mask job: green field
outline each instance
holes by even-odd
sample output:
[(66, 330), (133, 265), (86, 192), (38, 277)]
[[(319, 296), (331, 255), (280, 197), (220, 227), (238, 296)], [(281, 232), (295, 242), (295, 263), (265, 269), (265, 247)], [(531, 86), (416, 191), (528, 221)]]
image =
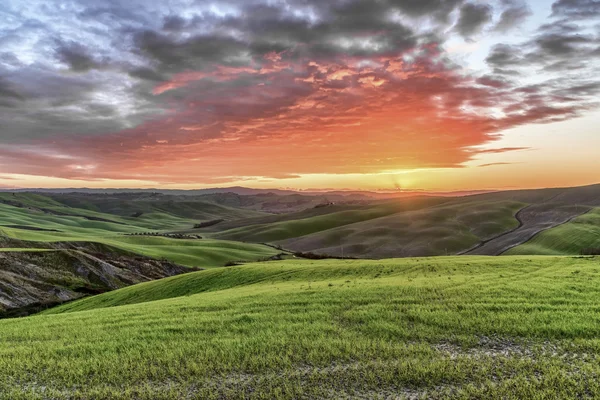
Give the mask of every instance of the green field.
[(387, 258), (398, 256), (452, 255), (476, 245), (484, 240), (519, 226), (514, 214), (525, 205), (519, 202), (505, 200), (499, 201), (479, 201), (464, 199), (411, 211), (402, 212), (321, 231), (291, 239), (275, 242), (286, 248), (302, 251), (313, 251), (317, 253), (339, 256), (347, 256), (362, 257), (366, 254), (375, 258)]
[(597, 301), (600, 291), (600, 258), (550, 257), (446, 257), (376, 261), (280, 261), (198, 272), (135, 286), (75, 302), (48, 312), (56, 313), (0, 322), (0, 399), (64, 399), (297, 398), (533, 398), (590, 398), (599, 396), (600, 314)]
[[(222, 266), (229, 262), (242, 261), (257, 261), (277, 255), (279, 251), (265, 245), (207, 239), (197, 240), (176, 239), (165, 237), (139, 236), (125, 236), (132, 233), (168, 231), (172, 229), (193, 226), (194, 221), (163, 213), (148, 214), (139, 218), (125, 218), (115, 215), (99, 213), (82, 209), (73, 209), (59, 205), (43, 196), (28, 194), (20, 194), (15, 198), (29, 207), (18, 207), (0, 203), (0, 236), (30, 242), (27, 247), (36, 248), (39, 243), (68, 242), (79, 242), (99, 243), (123, 250), (155, 258), (164, 258), (183, 265), (193, 267), (208, 268)], [(62, 215), (41, 211), (39, 207), (59, 213)], [(13, 199), (3, 193), (5, 199)], [(85, 219), (92, 216), (95, 220)]]
[[(18, 319), (0, 319), (0, 399), (397, 399), (600, 398), (600, 258), (568, 256), (441, 257), (374, 260), (302, 260), (285, 253), (284, 259), (217, 269), (232, 262), (273, 259), (280, 251), (259, 242), (269, 242), (304, 251), (367, 257), (419, 254), (451, 254), (496, 238), (521, 226), (515, 215), (529, 205), (535, 194), (498, 194), (452, 199), (430, 198), (336, 204), (275, 215), (182, 199), (152, 201), (153, 195), (119, 196), (50, 196), (0, 193), (0, 252), (7, 269), (0, 274), (4, 302), (14, 299), (40, 314)], [(532, 240), (511, 250), (515, 254), (574, 255), (589, 247), (600, 247), (600, 211), (596, 209), (555, 228), (540, 231)], [(112, 279), (113, 271), (120, 271), (120, 289), (69, 302), (59, 296), (80, 271), (86, 284)], [(153, 281), (143, 278), (144, 272), (165, 273), (160, 265), (139, 259), (139, 255), (207, 269), (173, 276), (176, 272), (160, 275), (172, 277)], [(74, 277), (61, 276), (52, 258), (30, 250), (70, 254), (68, 269)], [(561, 205), (544, 203), (558, 194), (543, 192), (538, 209), (560, 210)], [(138, 276), (114, 267), (131, 263), (133, 267), (144, 265)], [(35, 303), (49, 292), (56, 307), (44, 310), (46, 303)], [(193, 226), (216, 218), (224, 221), (200, 230)], [(549, 216), (536, 211), (528, 216), (534, 222)]]
[(400, 201), (387, 202), (358, 208), (338, 211), (334, 209), (330, 213), (302, 218), (298, 212), (298, 218), (265, 224), (254, 224), (224, 231), (213, 234), (215, 238), (256, 242), (275, 242), (298, 237), (335, 228), (342, 226), (370, 220), (394, 214), (427, 208), (447, 201), (447, 199), (435, 198), (417, 198)]
[(600, 209), (595, 209), (590, 212), (575, 219), (568, 223), (543, 232), (524, 244), (510, 250), (507, 254), (515, 255), (522, 254), (539, 254), (552, 255), (579, 254), (583, 249), (594, 248), (600, 248)]

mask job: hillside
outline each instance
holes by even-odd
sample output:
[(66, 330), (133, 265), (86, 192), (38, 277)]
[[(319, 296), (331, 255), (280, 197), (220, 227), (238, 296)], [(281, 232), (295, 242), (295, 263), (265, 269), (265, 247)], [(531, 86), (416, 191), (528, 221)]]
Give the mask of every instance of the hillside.
[(100, 253), (91, 248), (86, 252), (75, 250), (27, 249), (0, 249), (0, 318), (7, 316), (23, 315), (89, 295), (101, 293), (138, 283), (175, 275), (190, 271), (189, 269), (172, 263), (128, 254), (104, 247)]
[(201, 221), (222, 218), (228, 220), (252, 217), (275, 213), (280, 214), (300, 211), (330, 202), (355, 203), (372, 201), (376, 199), (365, 194), (341, 194), (337, 193), (313, 194), (306, 194), (290, 191), (264, 191), (257, 193), (240, 194), (231, 192), (224, 192), (200, 194), (182, 192), (178, 194), (142, 191), (126, 193), (82, 193), (78, 192), (70, 193), (51, 193), (46, 195), (55, 201), (71, 207), (88, 209), (101, 212), (124, 216), (136, 215), (142, 213), (163, 212), (180, 217), (197, 219)]
[[(43, 243), (69, 242), (80, 243), (99, 243), (149, 257), (164, 258), (176, 263), (192, 267), (208, 268), (222, 266), (229, 262), (240, 261), (254, 261), (274, 256), (280, 252), (267, 246), (209, 239), (198, 239), (198, 236), (159, 236), (175, 227), (193, 227), (196, 221), (158, 212), (135, 218), (125, 217), (62, 205), (47, 197), (28, 193), (19, 193), (15, 195), (4, 193), (0, 198), (0, 236), (27, 242), (22, 247), (30, 248), (49, 247)], [(246, 216), (245, 211), (237, 210), (241, 215)], [(214, 214), (211, 218), (215, 216), (226, 217), (222, 214)], [(203, 208), (201, 203), (196, 205), (199, 209)], [(0, 239), (0, 247), (5, 246)]]
[[(318, 215), (287, 214), (286, 219), (244, 219), (216, 225), (201, 231), (210, 237), (252, 242), (268, 242), (293, 251), (310, 252), (342, 257), (376, 258), (460, 254), (487, 255), (500, 255), (536, 237), (543, 232), (569, 222), (582, 215), (600, 207), (600, 185), (586, 187), (512, 191), (489, 193), (456, 198), (398, 199), (388, 203), (370, 204), (358, 209), (336, 210), (329, 213)], [(535, 247), (528, 247), (526, 254), (547, 254), (537, 252)]]
[[(267, 243), (293, 251), (310, 252), (342, 257), (376, 258), (461, 254), (484, 255), (500, 255), (535, 239), (544, 232), (568, 223), (600, 206), (600, 185), (586, 187), (494, 192), (462, 197), (411, 197), (382, 200), (355, 200), (352, 196), (348, 201), (323, 203), (326, 199), (319, 196), (298, 195), (301, 201), (284, 213), (269, 214), (252, 210), (257, 204), (292, 204), (294, 196), (290, 194), (263, 193), (244, 196), (233, 193), (217, 193), (198, 195), (166, 194), (147, 192), (125, 193), (51, 193), (46, 195), (31, 193), (0, 193), (0, 232), (13, 238), (41, 242), (68, 241), (85, 241), (98, 242), (152, 257), (165, 257), (174, 262), (190, 266), (211, 267), (234, 261), (251, 261), (275, 256), (277, 251), (260, 243)], [(538, 254), (565, 254), (566, 248), (552, 252), (533, 244), (514, 252)], [(582, 242), (594, 244), (594, 235)]]
[(526, 243), (510, 250), (507, 254), (517, 255), (520, 254), (543, 254), (550, 255), (579, 254), (587, 249), (600, 249), (600, 209), (594, 209), (589, 212), (569, 222), (554, 228), (545, 231), (536, 236)]
[(515, 213), (524, 204), (508, 201), (494, 202), (496, 201), (482, 202), (459, 202), (437, 206), (416, 211), (399, 213), (389, 216), (328, 230), (294, 239), (278, 242), (282, 246), (293, 250), (343, 256), (374, 258), (384, 258), (402, 256), (450, 255), (470, 247), (490, 237), (516, 227), (518, 223), (514, 218)]
[(133, 287), (77, 302), (53, 311), (63, 313), (0, 321), (0, 399), (80, 399), (281, 398), (354, 398), (563, 398), (600, 396), (597, 340), (600, 330), (595, 306), (599, 293), (596, 284), (599, 258), (513, 257), (444, 257), (377, 261), (284, 261), (205, 271)]
[[(265, 224), (255, 223), (237, 228), (220, 231), (211, 236), (219, 239), (238, 240), (253, 242), (275, 242), (323, 231), (342, 226), (377, 219), (388, 215), (423, 209), (449, 201), (443, 198), (425, 198), (402, 199), (357, 207), (345, 206), (343, 210), (329, 209), (326, 214), (305, 217), (296, 214), (296, 218), (281, 220)], [(214, 227), (223, 229), (223, 225), (218, 225)], [(317, 209), (326, 209), (330, 207), (322, 207)]]
[[(190, 268), (209, 268), (220, 267), (230, 263), (261, 260), (275, 257), (282, 252), (264, 245), (208, 239), (204, 239), (198, 235), (171, 235), (163, 232), (174, 228), (193, 227), (197, 220), (184, 218), (167, 212), (156, 212), (136, 217), (125, 217), (82, 208), (71, 207), (39, 194), (23, 193), (0, 193), (0, 316), (23, 315), (84, 296), (105, 292), (137, 283), (188, 272)], [(211, 217), (237, 217), (226, 208), (227, 214), (204, 214)], [(236, 210), (238, 216), (248, 216), (246, 211)], [(212, 205), (207, 212), (213, 212), (216, 206)], [(202, 203), (194, 205), (199, 209), (203, 209)]]

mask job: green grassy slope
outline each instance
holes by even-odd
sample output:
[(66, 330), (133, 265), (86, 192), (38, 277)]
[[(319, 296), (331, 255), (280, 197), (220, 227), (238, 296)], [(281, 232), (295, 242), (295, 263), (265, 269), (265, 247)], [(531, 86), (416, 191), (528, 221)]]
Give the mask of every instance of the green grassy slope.
[(359, 209), (336, 211), (321, 215), (282, 221), (266, 224), (256, 224), (220, 232), (212, 235), (216, 238), (232, 240), (240, 240), (254, 242), (273, 242), (302, 236), (338, 227), (402, 212), (417, 210), (448, 201), (447, 199), (433, 198), (416, 198), (414, 199), (405, 199), (362, 207)]
[[(57, 199), (34, 193), (0, 193), (0, 206), (10, 207), (21, 211), (21, 215), (43, 215), (43, 220), (47, 219), (54, 213), (54, 217), (63, 217), (70, 218), (89, 217), (131, 226), (137, 229), (166, 230), (180, 230), (192, 228), (194, 224), (204, 221), (219, 219), (231, 220), (264, 216), (268, 214), (250, 210), (233, 208), (208, 202), (179, 200), (153, 201), (152, 196), (148, 199), (132, 200), (110, 197), (112, 195), (78, 196), (57, 197)], [(0, 225), (5, 222), (1, 219), (5, 211), (0, 211)]]
[(160, 237), (114, 237), (98, 239), (98, 242), (106, 244), (132, 252), (155, 258), (164, 258), (182, 265), (205, 268), (222, 266), (229, 262), (236, 261), (253, 261), (266, 259), (281, 252), (265, 245), (218, 240), (205, 239), (201, 240), (185, 240)]
[(47, 207), (62, 207), (62, 204), (46, 196), (40, 194), (32, 193), (18, 193), (0, 192), (0, 202), (22, 203), (29, 206), (34, 207), (42, 208)]
[(363, 211), (379, 205), (377, 204), (350, 203), (352, 204), (334, 204), (324, 207), (316, 207), (308, 208), (303, 210), (286, 213), (265, 215), (256, 217), (243, 218), (235, 220), (226, 221), (208, 227), (188, 230), (185, 232), (194, 233), (206, 233), (230, 231), (240, 228), (249, 227), (253, 225), (263, 225), (267, 226), (278, 223), (297, 220), (303, 220), (314, 217), (325, 216), (323, 215), (349, 211)]
[(132, 200), (124, 196), (113, 196), (108, 194), (103, 196), (93, 195), (54, 195), (54, 199), (61, 204), (71, 207), (127, 217), (139, 213), (148, 214), (159, 213), (181, 218), (203, 221), (222, 218), (227, 219), (235, 219), (266, 215), (265, 213), (246, 209), (235, 208), (204, 201), (189, 201), (185, 199), (171, 199), (163, 200), (161, 196), (155, 196), (151, 194), (139, 195), (132, 195)]
[[(162, 237), (126, 236), (124, 234), (160, 230), (168, 230), (176, 227), (193, 226), (194, 221), (184, 219), (165, 213), (146, 214), (138, 218), (127, 218), (56, 205), (51, 199), (45, 200), (44, 196), (25, 194), (10, 196), (4, 192), (4, 197), (13, 202), (19, 202), (20, 206), (0, 203), (0, 234), (10, 238), (33, 242), (85, 242), (100, 243), (155, 258), (164, 258), (182, 265), (205, 268), (220, 266), (232, 261), (256, 261), (276, 255), (278, 251), (267, 246), (216, 240), (185, 240)], [(40, 207), (46, 210), (53, 210), (61, 215), (41, 211)], [(36, 247), (36, 243), (32, 243), (26, 247)], [(102, 220), (89, 220), (86, 216)]]
[(242, 261), (254, 261), (266, 259), (281, 252), (265, 245), (208, 239), (198, 240), (187, 240), (162, 237), (99, 235), (92, 235), (88, 232), (84, 235), (78, 235), (72, 232), (67, 234), (54, 234), (50, 232), (40, 232), (16, 229), (3, 228), (0, 233), (12, 238), (28, 241), (34, 241), (26, 247), (36, 247), (36, 243), (45, 242), (74, 242), (97, 243), (158, 259), (165, 259), (183, 265), (192, 267), (207, 268), (222, 266), (229, 262)]
[[(180, 277), (194, 282), (186, 288), (167, 279), (156, 297), (139, 285), (147, 300), (181, 294), (185, 296), (109, 308), (87, 299), (89, 310), (0, 321), (0, 399), (135, 399), (226, 398), (230, 399), (275, 398), (384, 398), (391, 397), (434, 398), (566, 398), (599, 396), (600, 316), (598, 309), (600, 258), (504, 257), (449, 257), (445, 258), (368, 261), (277, 262), (203, 272)], [(114, 292), (125, 303), (134, 299)], [(249, 274), (250, 279), (242, 278), (240, 270)], [(195, 294), (197, 286), (206, 292)]]
[(513, 249), (509, 250), (506, 254), (510, 255), (527, 254), (535, 254), (558, 255), (579, 254), (583, 249), (590, 248), (600, 248), (600, 209), (595, 209), (590, 212), (577, 218), (569, 223), (548, 230), (541, 233), (528, 242)]
[(362, 257), (367, 254), (371, 257), (438, 255), (453, 254), (471, 247), (483, 240), (515, 228), (519, 224), (514, 215), (525, 204), (512, 201), (472, 201), (467, 198), (421, 210), (404, 212), (323, 231), (298, 238), (277, 242), (286, 248), (303, 251), (313, 251), (326, 254)]

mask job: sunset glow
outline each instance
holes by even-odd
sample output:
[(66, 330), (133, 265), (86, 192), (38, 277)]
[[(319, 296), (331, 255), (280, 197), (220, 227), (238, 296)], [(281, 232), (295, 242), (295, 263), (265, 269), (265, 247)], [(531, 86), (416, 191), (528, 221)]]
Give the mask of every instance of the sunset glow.
[(43, 1), (9, 0), (0, 17), (1, 42), (0, 63), (0, 187), (86, 187), (195, 188), (237, 185), (260, 188), (404, 190), (446, 191), (580, 185), (600, 182), (598, 95), (600, 91), (600, 8), (596, 2), (570, 0), (426, 1), (225, 1), (115, 2), (64, 1), (63, 7), (49, 10)]

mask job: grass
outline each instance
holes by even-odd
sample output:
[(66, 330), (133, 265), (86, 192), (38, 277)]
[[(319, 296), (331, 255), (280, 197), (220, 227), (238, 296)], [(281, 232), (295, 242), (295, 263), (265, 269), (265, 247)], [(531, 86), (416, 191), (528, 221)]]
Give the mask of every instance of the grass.
[(51, 311), (56, 314), (0, 321), (0, 399), (82, 399), (279, 398), (382, 398), (393, 396), (436, 398), (542, 398), (600, 397), (599, 375), (600, 333), (600, 259), (564, 257), (445, 257), (375, 261), (284, 261), (205, 271), (140, 285), (76, 302)]
[(276, 255), (282, 252), (270, 247), (258, 244), (244, 243), (220, 240), (205, 239), (201, 240), (186, 240), (161, 237), (145, 237), (141, 236), (125, 237), (114, 237), (102, 238), (99, 242), (132, 252), (155, 258), (164, 258), (181, 265), (205, 268), (222, 266), (229, 262), (262, 260)]
[(327, 214), (263, 224), (256, 224), (228, 230), (214, 234), (213, 237), (223, 239), (256, 242), (274, 242), (306, 235), (346, 225), (382, 217), (393, 214), (424, 208), (447, 201), (446, 199), (432, 198), (409, 199), (397, 200), (350, 210), (335, 211)]
[[(163, 237), (137, 236), (125, 236), (130, 233), (167, 230), (177, 226), (192, 226), (194, 222), (165, 214), (149, 214), (131, 221), (127, 218), (80, 209), (70, 209), (56, 206), (50, 199), (46, 204), (42, 196), (34, 195), (20, 195), (16, 198), (32, 207), (17, 207), (0, 203), (0, 234), (15, 239), (32, 242), (28, 247), (35, 247), (35, 242), (86, 242), (99, 243), (155, 258), (164, 258), (185, 266), (207, 268), (222, 266), (229, 262), (238, 261), (256, 261), (276, 255), (278, 251), (270, 247), (256, 244), (207, 239), (199, 240), (186, 240)], [(75, 216), (56, 215), (38, 210), (38, 206), (51, 207), (58, 212), (79, 215)], [(82, 215), (114, 221), (110, 222), (86, 219)]]
[(229, 219), (235, 219), (266, 215), (265, 213), (247, 209), (235, 208), (204, 201), (180, 199), (176, 200), (170, 199), (166, 200), (159, 196), (155, 198), (151, 195), (147, 198), (141, 195), (134, 195), (132, 200), (123, 197), (107, 195), (101, 196), (74, 196), (57, 196), (56, 198), (63, 202), (59, 204), (78, 209), (83, 209), (125, 217), (131, 216), (135, 214), (143, 213), (141, 217), (147, 214), (160, 214), (187, 220), (204, 221), (222, 218)]
[(0, 253), (5, 252), (47, 252), (52, 251), (51, 249), (47, 249), (29, 248), (0, 248)]
[(590, 212), (581, 216), (566, 224), (545, 231), (535, 237), (526, 243), (508, 251), (506, 254), (510, 254), (514, 255), (523, 254), (561, 255), (578, 254), (584, 249), (589, 248), (600, 248), (600, 209), (595, 209)]
[(319, 253), (360, 257), (367, 253), (370, 257), (384, 258), (398, 256), (449, 255), (468, 249), (484, 240), (519, 226), (514, 214), (525, 205), (514, 201), (472, 201), (465, 199), (449, 204), (443, 204), (419, 210), (404, 212), (347, 225), (288, 240), (276, 242), (286, 248), (302, 251), (313, 251)]
[(204, 268), (220, 267), (230, 262), (241, 261), (253, 261), (262, 260), (276, 255), (282, 252), (270, 247), (259, 244), (245, 243), (207, 239), (197, 240), (175, 239), (164, 237), (109, 235), (94, 235), (87, 232), (83, 236), (72, 233), (64, 235), (58, 235), (49, 233), (5, 228), (2, 232), (7, 236), (16, 239), (30, 241), (32, 247), (37, 242), (74, 242), (99, 243), (130, 252), (158, 259), (166, 259), (184, 266)]

